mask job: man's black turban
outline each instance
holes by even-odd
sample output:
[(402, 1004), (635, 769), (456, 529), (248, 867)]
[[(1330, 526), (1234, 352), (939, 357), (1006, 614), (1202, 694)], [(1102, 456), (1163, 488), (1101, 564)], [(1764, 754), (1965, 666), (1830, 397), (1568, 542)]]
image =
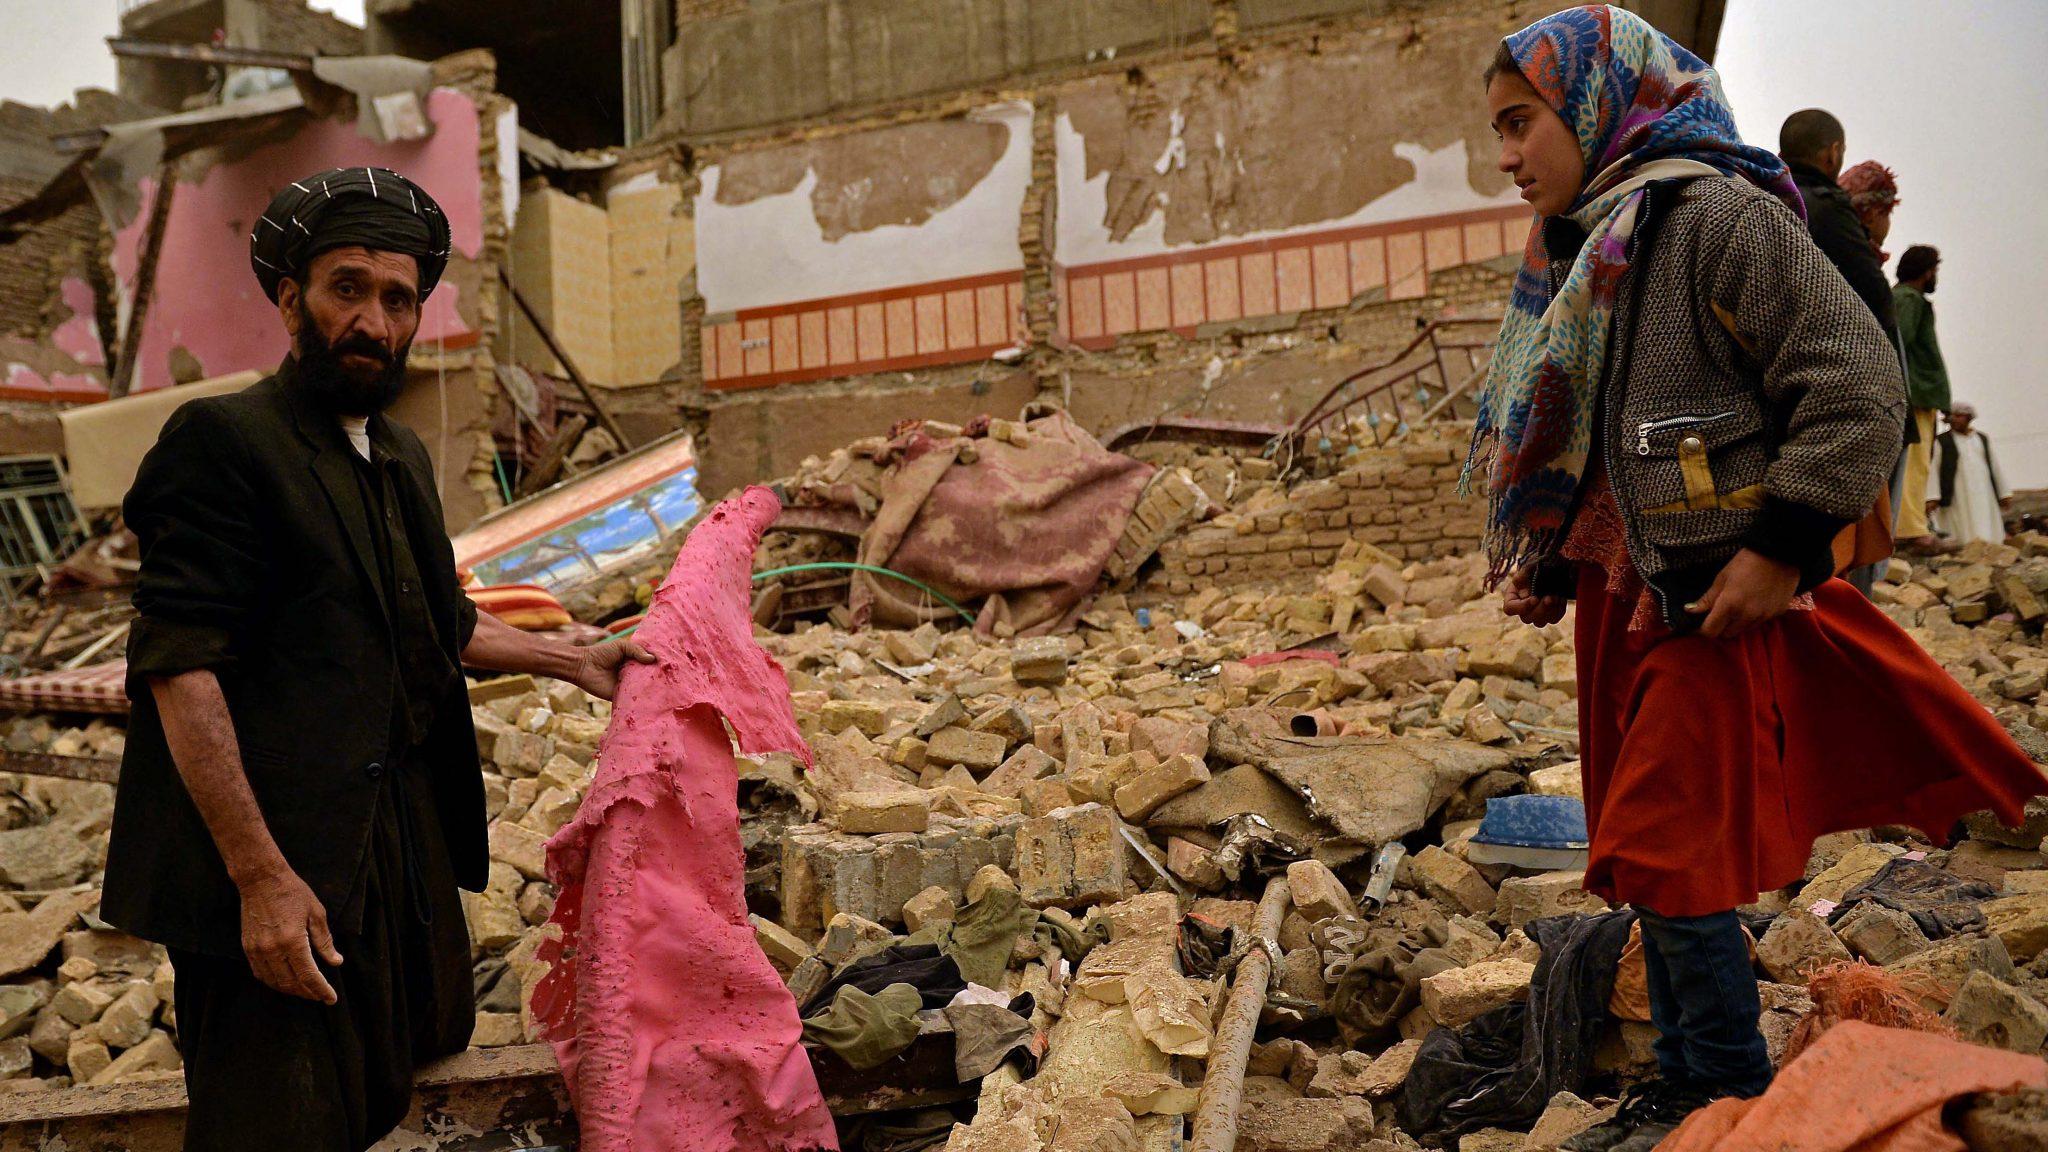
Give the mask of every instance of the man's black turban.
[(301, 277), (307, 264), (317, 254), (337, 247), (358, 246), (414, 256), (419, 267), (418, 294), (423, 301), (434, 288), (446, 267), (450, 251), (450, 225), (437, 203), (414, 183), (389, 169), (359, 167), (330, 170), (286, 185), (258, 221), (251, 236), (251, 265), (267, 296), (275, 303), (283, 277)]

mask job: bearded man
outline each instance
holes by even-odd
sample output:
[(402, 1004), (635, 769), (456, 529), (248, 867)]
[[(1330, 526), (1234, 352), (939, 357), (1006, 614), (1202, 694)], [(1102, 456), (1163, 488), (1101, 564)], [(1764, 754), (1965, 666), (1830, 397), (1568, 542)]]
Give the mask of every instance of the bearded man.
[(386, 169), (351, 168), (306, 177), (281, 191), (252, 232), (251, 264), (293, 344), (277, 373), (242, 393), (193, 401), (178, 410), (141, 466), (123, 511), (142, 548), (128, 656), (132, 713), (113, 822), (101, 911), (110, 923), (167, 946), (176, 975), (175, 1010), (190, 1102), (184, 1148), (357, 1152), (380, 1140), (408, 1111), (415, 1065), (466, 1047), (474, 1019), (469, 942), (457, 888), (484, 889), (489, 867), (482, 777), (461, 665), (557, 677), (609, 700), (623, 660), (653, 660), (629, 641), (584, 648), (521, 632), (477, 611), (459, 588), (429, 458), (416, 434), (381, 413), (398, 397), (424, 302), (445, 269), (451, 243), (447, 217), (422, 188)]

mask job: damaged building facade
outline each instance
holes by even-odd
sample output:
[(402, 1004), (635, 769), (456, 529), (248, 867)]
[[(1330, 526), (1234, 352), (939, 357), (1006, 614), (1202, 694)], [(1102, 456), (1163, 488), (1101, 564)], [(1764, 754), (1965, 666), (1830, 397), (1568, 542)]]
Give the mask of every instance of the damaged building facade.
[[(911, 412), (958, 420), (1052, 398), (1098, 435), (1171, 416), (1272, 424), (1291, 420), (1341, 377), (1401, 350), (1423, 320), (1495, 308), (1531, 218), (1491, 159), (1491, 136), (1473, 110), (1478, 75), (1500, 36), (1555, 5), (1231, 0), (1128, 4), (766, 4), (682, 0), (674, 13), (674, 41), (659, 53), (659, 121), (622, 155), (614, 180), (675, 182), (696, 241), (681, 292), (683, 354), (659, 403), (682, 408), (698, 431), (707, 492), (787, 470), (803, 458)], [(1710, 56), (1720, 4), (1662, 4), (1645, 15)]]
[[(235, 242), (283, 179), (336, 164), (383, 164), (413, 175), (451, 207), (457, 258), (423, 325), (401, 414), (434, 450), (453, 529), (559, 475), (548, 450), (583, 463), (687, 427), (710, 496), (916, 414), (959, 421), (1049, 398), (1099, 436), (1168, 418), (1276, 425), (1294, 419), (1337, 380), (1399, 352), (1426, 321), (1494, 311), (1531, 217), (1491, 161), (1490, 137), (1474, 106), (1477, 77), (1499, 36), (1556, 5), (1498, 0), (1179, 0), (1169, 3), (902, 4), (643, 0), (560, 21), (548, 5), (371, 0), (359, 31), (284, 0), (152, 0), (123, 16), (121, 91), (24, 124), (9, 158), (0, 397), (17, 407), (9, 451), (56, 451), (48, 407), (271, 367), (283, 350)], [(1636, 6), (1682, 41), (1710, 56), (1721, 5), (1670, 1)], [(409, 80), (352, 52), (441, 61)], [(550, 443), (577, 414), (591, 445)]]
[[(1496, 38), (1556, 6), (1495, 0), (658, 0), (367, 0), (368, 28), (339, 33), (291, 0), (158, 0), (128, 6), (120, 94), (84, 94), (66, 110), (0, 109), (0, 308), (16, 453), (68, 451), (69, 496), (106, 526), (157, 426), (185, 398), (248, 386), (285, 347), (242, 254), (249, 223), (281, 183), (336, 164), (389, 165), (429, 186), (451, 217), (453, 258), (423, 320), (398, 412), (432, 453), (467, 595), (500, 622), (581, 642), (631, 634), (663, 662), (610, 702), (548, 677), (481, 675), (468, 684), (491, 862), (483, 889), (462, 894), (476, 1004), (470, 1049), (420, 1070), (414, 1108), (375, 1149), (766, 1147), (794, 1110), (755, 1105), (738, 1066), (779, 1067), (843, 1148), (952, 1151), (1553, 1152), (1659, 1067), (1637, 914), (1589, 892), (1574, 613), (1544, 628), (1508, 618), (1486, 580), (1481, 503), (1459, 496), (1468, 407), (1531, 216), (1492, 164), (1477, 89)], [(1975, 1152), (2048, 1147), (2048, 796), (2033, 797), (2012, 826), (1976, 812), (1950, 844), (1902, 825), (1820, 836), (1798, 880), (1745, 904), (1763, 1034), (1795, 1112), (1838, 1124), (1841, 1149), (1941, 1129)], [(162, 951), (96, 916), (121, 755), (134, 538), (112, 530), (48, 569), (0, 635), (0, 1152), (178, 1148), (185, 1110), (175, 972)], [(1871, 599), (2042, 762), (2048, 762), (2048, 503), (2025, 493), (2009, 541), (1885, 566)], [(1709, 54), (1719, 3), (1633, 5)], [(733, 757), (693, 698), (703, 691), (744, 753)]]

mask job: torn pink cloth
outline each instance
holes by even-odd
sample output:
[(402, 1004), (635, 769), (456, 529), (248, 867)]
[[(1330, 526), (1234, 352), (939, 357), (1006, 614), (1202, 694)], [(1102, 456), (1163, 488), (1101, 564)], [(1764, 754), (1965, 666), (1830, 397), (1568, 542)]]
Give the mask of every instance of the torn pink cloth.
[(552, 969), (535, 990), (532, 1007), (554, 1047), (578, 1116), (583, 1152), (806, 1152), (837, 1149), (835, 1129), (802, 1046), (796, 1005), (756, 942), (747, 919), (732, 737), (747, 753), (789, 752), (808, 764), (811, 753), (797, 730), (785, 674), (752, 637), (748, 586), (755, 546), (780, 509), (773, 492), (755, 486), (719, 506), (692, 531), (635, 637), (660, 663), (626, 666), (593, 783), (577, 815), (548, 844), (548, 875), (560, 891), (551, 921), (561, 932), (537, 953)]

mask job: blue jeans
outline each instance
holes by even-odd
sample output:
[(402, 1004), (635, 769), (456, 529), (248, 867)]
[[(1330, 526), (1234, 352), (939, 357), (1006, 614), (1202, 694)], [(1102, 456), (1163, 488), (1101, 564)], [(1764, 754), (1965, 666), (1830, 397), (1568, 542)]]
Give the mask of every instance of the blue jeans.
[(1664, 1078), (1684, 1081), (1717, 1095), (1752, 1097), (1763, 1093), (1773, 1073), (1759, 1025), (1761, 1005), (1744, 935), (1733, 910), (1700, 917), (1664, 917), (1639, 906), (1652, 1021), (1660, 1035), (1653, 1047)]

